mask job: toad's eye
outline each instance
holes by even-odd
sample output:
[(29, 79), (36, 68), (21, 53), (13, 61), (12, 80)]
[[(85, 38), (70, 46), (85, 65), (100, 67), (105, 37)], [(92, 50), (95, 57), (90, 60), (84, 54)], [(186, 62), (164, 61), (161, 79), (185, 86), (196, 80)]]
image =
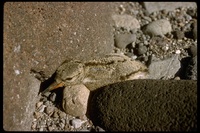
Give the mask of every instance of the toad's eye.
[(73, 79), (74, 78), (66, 78), (66, 80), (70, 80), (69, 81)]
[(64, 80), (68, 82), (73, 82), (78, 78), (75, 76), (73, 77), (68, 77)]

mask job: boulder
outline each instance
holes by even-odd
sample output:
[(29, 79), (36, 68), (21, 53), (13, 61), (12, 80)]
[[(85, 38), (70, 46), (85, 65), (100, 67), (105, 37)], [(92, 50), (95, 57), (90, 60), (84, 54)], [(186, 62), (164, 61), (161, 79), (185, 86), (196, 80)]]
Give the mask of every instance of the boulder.
[(90, 116), (94, 124), (99, 126), (108, 131), (197, 131), (197, 81), (191, 80), (146, 80), (135, 80), (122, 82), (103, 87), (98, 90), (92, 94), (90, 98), (91, 100), (88, 113)]

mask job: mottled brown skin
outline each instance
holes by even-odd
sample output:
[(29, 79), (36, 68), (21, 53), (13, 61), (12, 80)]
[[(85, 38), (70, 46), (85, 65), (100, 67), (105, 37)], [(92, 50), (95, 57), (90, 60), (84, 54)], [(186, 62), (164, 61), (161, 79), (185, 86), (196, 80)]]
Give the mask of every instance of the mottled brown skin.
[(48, 87), (43, 93), (56, 89), (63, 86), (72, 86), (78, 84), (83, 84), (91, 91), (92, 91), (100, 87), (110, 84), (127, 80), (138, 79), (146, 78), (148, 74), (148, 71), (146, 66), (140, 62), (138, 61), (132, 60), (128, 57), (124, 55), (114, 54), (110, 55), (108, 55), (103, 58), (96, 59), (88, 61), (83, 61), (83, 62), (76, 60), (66, 61), (57, 69), (56, 73), (55, 82)]

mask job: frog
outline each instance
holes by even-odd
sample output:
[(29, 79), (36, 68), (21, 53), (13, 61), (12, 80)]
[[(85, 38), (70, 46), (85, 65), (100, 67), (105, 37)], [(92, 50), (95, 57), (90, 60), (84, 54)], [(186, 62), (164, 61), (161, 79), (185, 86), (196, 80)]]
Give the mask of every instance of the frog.
[(110, 54), (103, 57), (99, 58), (92, 59), (87, 61), (75, 60), (66, 60), (57, 68), (54, 82), (47, 88), (42, 92), (42, 94), (62, 87), (73, 86), (73, 85), (82, 84), (86, 86), (90, 91), (93, 91), (101, 87), (111, 84), (128, 80), (141, 79), (147, 78), (149, 73), (148, 70), (147, 66), (141, 62), (136, 60), (133, 60), (129, 57), (123, 54)]

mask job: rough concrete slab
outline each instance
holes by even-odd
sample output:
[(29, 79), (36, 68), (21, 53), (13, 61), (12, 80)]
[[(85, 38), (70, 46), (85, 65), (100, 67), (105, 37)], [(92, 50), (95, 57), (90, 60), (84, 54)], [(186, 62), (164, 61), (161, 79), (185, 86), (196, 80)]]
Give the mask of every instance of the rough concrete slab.
[(171, 11), (179, 7), (195, 7), (196, 9), (197, 5), (196, 2), (143, 2), (143, 4), (146, 10), (150, 13), (155, 12), (160, 10), (164, 10)]
[(14, 130), (18, 131), (23, 130), (30, 130), (31, 124), (30, 122), (36, 101), (39, 88), (40, 81), (35, 81), (34, 77), (30, 73), (31, 69), (43, 73), (43, 76), (47, 78), (51, 76), (59, 65), (67, 58), (89, 59), (95, 56), (101, 56), (112, 52), (114, 45), (112, 30), (113, 21), (110, 14), (111, 12), (110, 3), (98, 2), (100, 3), (92, 2), (7, 2), (4, 4), (3, 41), (3, 62), (4, 60), (3, 69), (3, 126), (4, 130)]

